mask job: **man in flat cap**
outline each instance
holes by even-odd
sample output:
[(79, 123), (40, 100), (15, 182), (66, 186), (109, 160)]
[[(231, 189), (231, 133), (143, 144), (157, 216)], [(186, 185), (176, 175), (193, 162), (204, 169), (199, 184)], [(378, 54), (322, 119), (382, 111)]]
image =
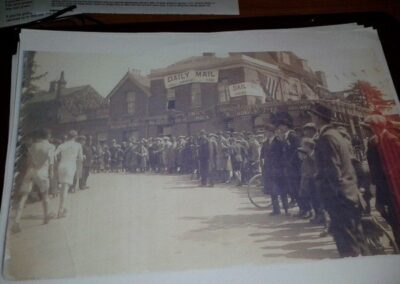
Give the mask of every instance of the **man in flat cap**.
[(327, 107), (319, 103), (315, 103), (309, 112), (313, 121), (319, 130), (319, 137), (316, 143), (315, 154), (317, 173), (316, 178), (317, 184), (322, 196), (324, 207), (327, 211), (331, 220), (329, 230), (335, 240), (338, 251), (341, 257), (352, 257), (371, 254), (366, 245), (365, 237), (361, 226), (362, 200), (357, 185), (357, 180), (355, 172), (350, 159), (351, 155), (349, 151), (348, 145), (336, 128), (331, 122), (333, 116), (331, 110)]

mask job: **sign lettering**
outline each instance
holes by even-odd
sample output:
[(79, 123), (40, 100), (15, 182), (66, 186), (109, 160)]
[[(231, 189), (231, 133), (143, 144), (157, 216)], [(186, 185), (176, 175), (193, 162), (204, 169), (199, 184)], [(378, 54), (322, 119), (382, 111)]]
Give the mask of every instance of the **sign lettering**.
[(231, 98), (243, 96), (252, 96), (265, 97), (265, 94), (261, 86), (255, 83), (249, 82), (241, 82), (243, 83), (234, 84), (229, 86), (229, 90), (230, 96)]
[(218, 81), (218, 70), (190, 70), (181, 73), (173, 74), (164, 77), (164, 82), (167, 89), (190, 83), (217, 83)]

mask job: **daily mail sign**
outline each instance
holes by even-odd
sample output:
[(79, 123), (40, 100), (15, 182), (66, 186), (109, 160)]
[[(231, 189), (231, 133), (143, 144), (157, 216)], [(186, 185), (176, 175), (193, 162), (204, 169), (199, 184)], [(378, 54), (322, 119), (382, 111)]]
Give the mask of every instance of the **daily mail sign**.
[(248, 82), (241, 82), (243, 83), (234, 84), (229, 86), (229, 93), (231, 98), (243, 96), (254, 96), (265, 97), (265, 94), (263, 90), (260, 85), (254, 83)]
[(217, 83), (218, 81), (218, 70), (189, 70), (181, 73), (173, 74), (164, 77), (164, 81), (166, 89), (167, 88), (171, 88), (182, 85), (192, 83)]

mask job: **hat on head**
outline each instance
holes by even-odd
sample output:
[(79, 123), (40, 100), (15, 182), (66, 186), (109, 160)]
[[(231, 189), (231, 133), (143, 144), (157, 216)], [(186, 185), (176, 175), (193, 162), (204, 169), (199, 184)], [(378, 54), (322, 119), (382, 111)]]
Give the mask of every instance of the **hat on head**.
[(277, 124), (278, 126), (281, 125), (285, 125), (290, 128), (294, 127), (293, 126), (293, 125), (292, 121), (288, 118), (280, 118), (277, 120)]
[(312, 129), (317, 130), (315, 123), (309, 122), (311, 123), (307, 123), (303, 126), (303, 130), (306, 129)]
[(332, 110), (325, 106), (319, 103), (315, 102), (316, 103), (313, 103), (310, 109), (306, 111), (321, 118), (326, 120), (330, 120), (334, 117), (333, 116)]
[(289, 126), (287, 127), (292, 128), (293, 126), (293, 119), (291, 115), (286, 111), (280, 111), (276, 113), (274, 113), (272, 114), (271, 119), (271, 123), (275, 125), (275, 126), (284, 125)]
[(79, 136), (75, 139), (80, 142), (86, 141), (86, 137), (82, 135)]
[(68, 137), (71, 138), (76, 138), (78, 134), (77, 131), (73, 130), (70, 130), (68, 133)]
[(301, 153), (306, 154), (308, 153), (306, 149), (304, 147), (301, 147), (297, 148), (297, 151)]
[(272, 124), (268, 123), (266, 123), (265, 126), (265, 130), (273, 132), (274, 131), (276, 127)]

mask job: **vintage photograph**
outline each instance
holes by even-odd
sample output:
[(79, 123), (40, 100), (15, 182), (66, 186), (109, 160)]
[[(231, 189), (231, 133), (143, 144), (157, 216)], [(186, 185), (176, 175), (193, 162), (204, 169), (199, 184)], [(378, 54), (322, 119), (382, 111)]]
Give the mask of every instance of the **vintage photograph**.
[(222, 268), (243, 265), (260, 265), (307, 262), (321, 260), (398, 254), (400, 244), (400, 118), (397, 96), (389, 86), (391, 79), (369, 49), (318, 52), (285, 50), (279, 51), (199, 52), (189, 49), (169, 55), (149, 53), (127, 55), (33, 51), (24, 52), (17, 146), (4, 256), (3, 274), (5, 278), (17, 280), (78, 277), (140, 272)]

